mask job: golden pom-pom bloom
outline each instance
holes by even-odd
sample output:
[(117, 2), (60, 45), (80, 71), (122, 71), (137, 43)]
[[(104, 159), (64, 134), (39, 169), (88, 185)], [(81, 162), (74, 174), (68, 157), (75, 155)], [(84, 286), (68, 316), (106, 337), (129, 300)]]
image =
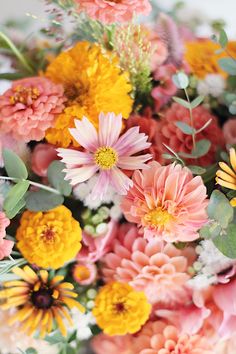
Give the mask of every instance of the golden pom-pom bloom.
[(45, 72), (46, 77), (50, 78), (53, 82), (62, 84), (67, 98), (66, 107), (63, 113), (59, 114), (55, 122), (54, 126), (47, 131), (46, 136), (47, 141), (61, 147), (68, 147), (69, 145), (78, 146), (70, 134), (68, 128), (74, 128), (74, 119), (82, 119), (85, 115), (97, 128), (98, 122), (98, 117), (101, 111), (102, 113), (114, 112), (116, 115), (121, 113), (124, 118), (128, 118), (132, 109), (133, 101), (130, 95), (132, 87), (129, 81), (129, 74), (121, 70), (118, 64), (118, 58), (108, 52), (105, 52), (99, 45), (86, 42), (79, 42), (75, 47), (65, 52), (60, 53), (49, 65)]
[(141, 326), (148, 320), (151, 310), (151, 306), (148, 302), (145, 294), (142, 292), (135, 291), (128, 283), (113, 282), (101, 288), (95, 300), (95, 306), (93, 310), (93, 314), (99, 327), (103, 329), (104, 333), (111, 335), (122, 335), (135, 333), (140, 330)]
[(51, 268), (56, 269), (63, 266), (68, 261), (74, 258), (81, 248), (82, 233), (79, 222), (74, 219), (70, 210), (62, 205), (46, 212), (37, 212), (25, 211), (22, 215), (19, 226), (16, 233), (17, 247), (28, 262), (43, 268)]
[(17, 308), (16, 312), (9, 320), (9, 325), (19, 321), (22, 323), (21, 329), (29, 334), (27, 335), (32, 335), (35, 331), (39, 331), (41, 338), (52, 331), (54, 322), (55, 322), (64, 337), (67, 333), (67, 331), (63, 319), (66, 319), (72, 327), (73, 323), (69, 311), (69, 309), (76, 307), (82, 312), (86, 311), (84, 308), (76, 299), (78, 295), (73, 291), (74, 287), (71, 283), (63, 282), (64, 277), (60, 275), (57, 275), (51, 279), (49, 277), (49, 273), (45, 270), (41, 270), (37, 273), (27, 265), (22, 269), (18, 267), (13, 268), (13, 273), (19, 276), (20, 280), (13, 280), (4, 283), (4, 289), (0, 291), (0, 299), (3, 303), (0, 307), (4, 310), (12, 308)]

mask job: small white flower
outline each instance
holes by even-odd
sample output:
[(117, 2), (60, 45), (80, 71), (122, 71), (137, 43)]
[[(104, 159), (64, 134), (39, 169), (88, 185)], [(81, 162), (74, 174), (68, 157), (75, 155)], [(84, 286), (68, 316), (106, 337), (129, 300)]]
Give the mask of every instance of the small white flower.
[(199, 80), (197, 87), (198, 94), (205, 96), (210, 95), (216, 98), (220, 96), (221, 96), (224, 91), (225, 87), (225, 81), (223, 77), (221, 75), (217, 74), (208, 74), (203, 80)]
[(95, 319), (92, 314), (91, 312), (85, 313), (87, 314), (82, 314), (82, 313), (75, 309), (73, 309), (71, 315), (72, 313), (72, 317), (75, 329), (77, 330), (77, 339), (80, 340), (85, 340), (89, 339), (92, 335), (92, 331), (91, 331), (90, 327), (96, 323)]

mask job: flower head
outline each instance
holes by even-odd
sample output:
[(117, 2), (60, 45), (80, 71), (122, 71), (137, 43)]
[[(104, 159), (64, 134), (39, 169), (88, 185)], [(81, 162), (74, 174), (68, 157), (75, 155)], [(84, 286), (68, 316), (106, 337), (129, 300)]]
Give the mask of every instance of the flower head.
[(27, 261), (40, 267), (56, 269), (64, 265), (64, 263), (74, 258), (80, 249), (81, 247), (81, 234), (82, 234), (79, 222), (72, 217), (71, 211), (62, 205), (56, 208), (46, 212), (37, 212), (25, 211), (22, 216), (20, 221), (20, 225), (16, 232), (17, 246), (18, 248)]
[(229, 152), (230, 157), (230, 161), (231, 167), (229, 166), (224, 162), (220, 162), (219, 164), (220, 168), (216, 173), (216, 183), (220, 185), (229, 189), (236, 190), (236, 152), (234, 148), (231, 148)]
[(58, 159), (57, 153), (55, 147), (49, 144), (42, 143), (38, 144), (37, 144), (33, 151), (31, 155), (31, 165), (32, 171), (38, 175), (38, 176), (45, 177), (47, 176), (47, 171), (49, 166), (53, 161)]
[[(103, 53), (102, 48), (97, 45), (86, 42), (79, 42), (75, 47), (65, 52), (63, 52), (51, 62), (46, 71), (45, 75), (55, 82), (63, 85), (67, 99), (66, 107), (62, 114), (58, 116), (53, 127), (47, 131), (46, 138), (48, 142), (61, 147), (67, 147), (70, 145), (78, 146), (78, 142), (70, 134), (68, 128), (74, 128), (74, 118), (81, 119), (84, 115), (97, 126), (98, 124), (98, 116), (101, 111), (107, 113), (112, 111), (116, 114), (121, 113), (124, 118), (128, 118), (131, 111), (133, 102), (129, 94), (132, 90), (129, 80), (129, 76), (127, 72), (122, 72), (119, 66), (117, 57), (113, 57), (108, 53)], [(119, 97), (119, 100), (115, 100), (114, 97)]]
[(160, 309), (167, 308), (171, 308), (176, 305), (185, 304), (190, 298), (190, 294), (186, 286), (187, 281), (191, 278), (187, 271), (188, 267), (191, 265), (195, 257), (193, 248), (187, 248), (183, 251), (179, 250), (173, 245), (169, 243), (167, 244), (160, 239), (146, 240), (139, 234), (136, 227), (127, 225), (120, 226), (117, 238), (114, 241), (111, 252), (104, 256), (102, 260), (102, 273), (106, 282), (114, 280), (129, 283), (136, 291), (144, 291), (150, 303)]
[(188, 168), (173, 164), (166, 166), (162, 166), (156, 162), (150, 162), (148, 170), (139, 171), (135, 171), (132, 178), (134, 185), (123, 199), (121, 207), (127, 220), (139, 224), (137, 225), (143, 229), (145, 238), (152, 238), (156, 236), (162, 237), (166, 242), (187, 241), (192, 241), (198, 238), (199, 236), (197, 231), (207, 222), (207, 217), (206, 208), (208, 203), (206, 199), (207, 198), (206, 189), (200, 176), (193, 177)]
[(95, 306), (93, 310), (93, 314), (99, 327), (103, 329), (104, 333), (111, 335), (123, 335), (129, 333), (135, 333), (140, 330), (141, 326), (148, 320), (151, 310), (151, 306), (148, 302), (144, 293), (135, 291), (130, 285), (124, 283), (112, 282), (102, 287), (99, 292), (95, 300)]
[(0, 211), (0, 260), (1, 260), (6, 257), (8, 257), (11, 253), (11, 252), (15, 242), (8, 240), (5, 239), (6, 233), (5, 229), (10, 223), (9, 219), (4, 215), (6, 214)]
[(10, 324), (14, 323), (18, 321), (22, 322), (22, 329), (30, 335), (38, 329), (42, 338), (53, 330), (53, 325), (54, 319), (62, 334), (66, 336), (67, 331), (64, 323), (62, 318), (66, 318), (72, 326), (72, 321), (68, 310), (76, 306), (80, 311), (84, 312), (84, 308), (80, 303), (76, 301), (77, 295), (73, 290), (73, 286), (71, 283), (63, 282), (64, 277), (59, 274), (50, 280), (48, 271), (44, 270), (40, 270), (37, 274), (33, 269), (26, 265), (23, 269), (17, 267), (13, 268), (13, 273), (20, 277), (20, 280), (14, 281), (9, 281), (4, 283), (4, 289), (0, 291), (0, 299), (4, 301), (0, 308), (6, 310), (12, 308), (18, 308), (16, 314), (11, 317), (9, 321)]
[(223, 132), (226, 143), (229, 144), (233, 145), (236, 144), (236, 117), (232, 117), (231, 119), (227, 120), (223, 127)]
[(105, 0), (75, 0), (79, 4), (78, 11), (85, 11), (89, 17), (107, 24), (111, 24), (115, 22), (127, 22), (132, 20), (134, 14), (148, 15), (151, 10), (151, 6), (149, 0), (113, 0), (109, 1)]
[(94, 282), (96, 278), (97, 274), (97, 269), (95, 264), (93, 263), (77, 262), (74, 267), (73, 270), (73, 277), (76, 282), (82, 285), (88, 285)]
[(67, 168), (65, 169), (66, 175), (65, 179), (71, 180), (72, 186), (87, 180), (91, 177), (98, 171), (100, 176), (93, 190), (94, 197), (102, 198), (110, 183), (118, 193), (122, 195), (126, 194), (128, 189), (132, 186), (132, 182), (122, 170), (133, 170), (145, 168), (145, 162), (151, 158), (150, 154), (135, 156), (130, 156), (150, 147), (150, 143), (146, 143), (148, 138), (145, 134), (139, 133), (139, 128), (135, 127), (130, 129), (124, 134), (119, 137), (122, 127), (122, 115), (115, 116), (114, 112), (105, 115), (102, 112), (99, 116), (99, 129), (98, 133), (90, 121), (85, 116), (81, 121), (75, 120), (76, 128), (70, 129), (70, 133), (85, 150), (84, 152), (68, 149), (58, 149), (59, 154)]
[(48, 79), (41, 77), (33, 77), (15, 81), (10, 89), (5, 92), (0, 98), (0, 130), (4, 133), (11, 133), (12, 137), (18, 140), (28, 142), (32, 140), (36, 140), (38, 141), (44, 138), (46, 130), (52, 126), (55, 120), (57, 114), (63, 112), (65, 99), (63, 92), (63, 88), (61, 85), (55, 84)]

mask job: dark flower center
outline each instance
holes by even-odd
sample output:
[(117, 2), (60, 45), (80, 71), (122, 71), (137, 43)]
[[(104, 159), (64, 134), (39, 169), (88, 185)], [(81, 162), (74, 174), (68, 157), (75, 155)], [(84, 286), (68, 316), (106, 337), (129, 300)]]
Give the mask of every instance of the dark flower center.
[(49, 289), (42, 288), (37, 291), (33, 291), (32, 296), (31, 294), (31, 299), (35, 307), (39, 308), (40, 309), (47, 309), (51, 307), (53, 303), (52, 291), (53, 290)]
[(115, 309), (117, 313), (125, 312), (126, 311), (125, 304), (121, 302), (119, 302), (115, 304)]

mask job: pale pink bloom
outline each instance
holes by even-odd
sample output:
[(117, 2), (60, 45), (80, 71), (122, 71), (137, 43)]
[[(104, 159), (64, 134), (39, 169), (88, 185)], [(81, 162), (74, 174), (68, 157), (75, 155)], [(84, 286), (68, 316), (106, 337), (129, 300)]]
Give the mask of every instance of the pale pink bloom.
[(134, 339), (131, 335), (117, 336), (109, 336), (103, 333), (100, 333), (100, 334), (92, 338), (92, 347), (95, 354), (137, 354), (132, 349), (132, 344), (134, 340)]
[(10, 223), (9, 219), (5, 216), (5, 213), (1, 212), (0, 213), (0, 260), (1, 260), (6, 257), (10, 257), (8, 256), (12, 253), (11, 252), (15, 242), (8, 240), (5, 239), (6, 233), (5, 229)]
[(208, 203), (207, 198), (206, 189), (200, 176), (193, 177), (191, 171), (187, 168), (174, 163), (167, 166), (162, 166), (157, 162), (154, 161), (148, 164), (150, 168), (141, 172), (135, 171), (132, 178), (134, 185), (123, 199), (121, 207), (127, 220), (136, 223), (144, 232), (144, 237), (150, 239), (156, 237), (160, 237), (168, 242), (179, 242), (177, 241), (189, 242), (199, 238), (198, 230), (208, 221), (206, 210)]
[(11, 88), (6, 91), (0, 98), (0, 128), (2, 133), (11, 133), (13, 137), (17, 140), (28, 142), (32, 140), (40, 140), (44, 138), (46, 130), (53, 125), (55, 119), (57, 114), (63, 112), (65, 98), (63, 94), (63, 86), (55, 84), (46, 78), (40, 77), (31, 77), (14, 82)]
[(191, 297), (191, 293), (186, 285), (191, 276), (186, 272), (188, 268), (193, 262), (195, 255), (193, 248), (187, 248), (181, 251), (171, 244), (167, 244), (161, 239), (146, 240), (138, 234), (137, 228), (133, 225), (126, 224), (121, 226), (113, 243), (112, 251), (105, 256), (102, 260), (103, 264), (102, 270), (105, 282), (114, 280), (128, 283), (138, 291), (144, 291), (150, 303), (158, 308), (172, 308), (190, 301)]
[(228, 339), (225, 340), (219, 339), (217, 343), (216, 342), (215, 350), (215, 354), (232, 354), (235, 352), (236, 344), (236, 337), (235, 333), (232, 333), (232, 336)]
[(149, 0), (106, 0), (75, 0), (78, 4), (78, 11), (85, 11), (88, 15), (90, 17), (96, 20), (98, 20), (104, 23), (109, 24), (116, 22), (126, 22), (131, 21), (134, 15), (142, 14), (143, 15), (148, 15), (151, 10), (151, 6)]
[(106, 233), (103, 235), (96, 237), (92, 236), (85, 232), (83, 232), (82, 245), (82, 247), (80, 251), (77, 256), (77, 260), (80, 262), (95, 262), (111, 250), (112, 244), (115, 238), (116, 238), (117, 230), (117, 224), (115, 221), (111, 220), (108, 225), (108, 229)]
[(236, 144), (236, 118), (235, 116), (233, 120), (233, 118), (228, 120), (224, 125), (223, 128), (223, 132), (225, 140), (226, 143), (232, 145)]
[(73, 270), (73, 277), (75, 281), (81, 285), (88, 285), (92, 284), (95, 280), (97, 276), (97, 268), (95, 264), (94, 263), (82, 262), (78, 262), (74, 265)]
[(148, 321), (144, 326), (141, 331), (137, 333), (134, 337), (133, 344), (133, 353), (138, 354), (214, 354), (213, 347), (209, 342), (206, 337), (199, 335), (189, 335), (185, 333), (181, 333), (178, 328), (165, 322), (161, 321)]
[(136, 170), (146, 167), (145, 162), (151, 158), (151, 154), (132, 156), (150, 147), (150, 143), (147, 142), (148, 136), (139, 132), (139, 127), (133, 127), (120, 136), (122, 128), (122, 116), (111, 113), (106, 114), (100, 113), (99, 118), (99, 126), (98, 133), (90, 121), (85, 117), (80, 121), (75, 119), (75, 124), (76, 128), (69, 129), (71, 134), (74, 138), (85, 150), (84, 152), (68, 149), (57, 149), (58, 154), (66, 165), (66, 180), (71, 180), (72, 186), (90, 179), (96, 172), (99, 172), (98, 180), (92, 192), (94, 198), (102, 198), (110, 184), (119, 194), (123, 195), (127, 194), (127, 190), (133, 185), (132, 180), (122, 171), (127, 170)]
[(4, 149), (9, 149), (13, 151), (27, 164), (28, 160), (29, 160), (30, 152), (29, 148), (28, 148), (26, 143), (22, 141), (18, 141), (13, 138), (11, 134), (1, 134), (0, 132), (0, 167), (3, 167), (4, 165), (3, 156), (2, 158), (2, 153)]
[(31, 157), (31, 165), (32, 171), (38, 175), (38, 176), (45, 177), (47, 176), (47, 171), (49, 166), (54, 160), (58, 160), (57, 152), (55, 148), (55, 147), (49, 144), (41, 144), (41, 143), (37, 145), (36, 146), (33, 151)]

